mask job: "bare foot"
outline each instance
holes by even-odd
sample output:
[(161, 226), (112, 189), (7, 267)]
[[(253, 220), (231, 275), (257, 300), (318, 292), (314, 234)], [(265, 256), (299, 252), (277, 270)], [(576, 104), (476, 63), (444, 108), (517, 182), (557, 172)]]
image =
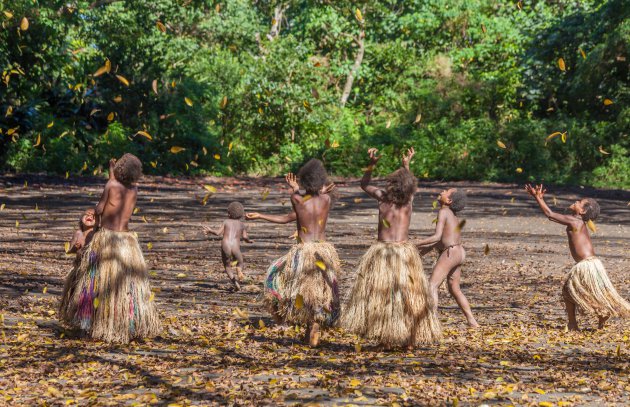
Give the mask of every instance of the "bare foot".
[(477, 322), (477, 321), (473, 319), (470, 321), (468, 321), (468, 327), (471, 329), (475, 329), (480, 328), (480, 326)]
[(610, 316), (601, 317), (601, 316), (597, 318), (599, 318), (598, 325), (598, 329), (603, 329), (605, 324), (610, 317)]
[(235, 290), (236, 291), (240, 291), (241, 289), (240, 285), (237, 279), (236, 278), (232, 278), (231, 280), (234, 286)]
[(245, 276), (241, 270), (239, 268), (237, 271), (238, 275), (238, 279), (241, 283), (244, 279), (245, 281)]

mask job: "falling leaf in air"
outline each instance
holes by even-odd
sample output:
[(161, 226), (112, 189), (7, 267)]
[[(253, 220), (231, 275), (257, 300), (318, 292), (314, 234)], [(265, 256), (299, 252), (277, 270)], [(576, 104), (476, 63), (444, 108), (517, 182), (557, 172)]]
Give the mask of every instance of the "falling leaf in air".
[(506, 145), (500, 140), (496, 140), (498, 141), (496, 142), (498, 146), (499, 147), (503, 149), (506, 149)]
[(261, 198), (263, 201), (266, 200), (270, 192), (271, 191), (267, 188), (263, 190), (261, 194)]
[(95, 77), (97, 77), (105, 73), (109, 73), (111, 70), (111, 63), (109, 59), (105, 59), (105, 64), (96, 71), (93, 75)]
[(485, 25), (483, 24), (481, 24), (481, 28), (483, 33), (485, 34), (487, 33), (487, 29)]
[(126, 78), (121, 75), (116, 75), (116, 77), (123, 85), (128, 86), (129, 86), (129, 82)]
[(47, 128), (50, 128), (54, 126), (54, 121), (51, 121), (47, 126)]
[(311, 199), (313, 197), (309, 194), (307, 194), (302, 197), (302, 203), (304, 203)]
[(562, 143), (566, 143), (567, 137), (567, 132), (563, 132), (561, 135), (561, 139)]
[(220, 108), (223, 109), (227, 106), (228, 102), (228, 100), (227, 96), (224, 96), (221, 101), (220, 104)]
[(304, 300), (302, 295), (300, 294), (298, 294), (295, 299), (295, 307), (298, 309), (302, 309), (304, 305)]
[(422, 115), (421, 114), (417, 114), (414, 120), (414, 124), (416, 124), (420, 122), (422, 118)]
[(218, 13), (220, 13), (221, 7), (220, 3), (217, 3), (215, 7), (215, 11)]
[(153, 292), (151, 292), (149, 299), (150, 303), (152, 301), (154, 301), (155, 297), (155, 293)]
[(604, 98), (603, 104), (606, 106), (612, 105), (614, 102), (610, 99), (606, 98), (605, 100)]
[(582, 48), (578, 48), (581, 55), (583, 59), (586, 59), (586, 54)]
[(46, 294), (48, 289), (48, 288), (49, 287), (45, 286), (42, 291), (43, 294)]
[(457, 230), (460, 231), (465, 227), (466, 223), (466, 219), (464, 219), (460, 221), (457, 227)]
[(107, 119), (110, 123), (113, 119), (114, 121), (115, 114), (114, 112), (110, 112), (107, 117)]
[(13, 17), (13, 13), (9, 12), (11, 11), (4, 10), (3, 12), (8, 19), (11, 19)]
[(193, 102), (190, 98), (186, 97), (185, 96), (184, 100), (187, 105), (191, 107), (193, 106)]
[(202, 149), (204, 156), (207, 155), (207, 149), (204, 145), (204, 147), (202, 147)]
[(65, 253), (68, 253), (70, 249), (70, 242), (65, 242), (64, 245), (64, 249)]
[(217, 191), (217, 190), (214, 186), (208, 185), (204, 185), (204, 188), (211, 193), (216, 193)]
[(178, 273), (176, 276), (176, 277), (181, 278), (187, 277), (186, 276), (186, 274), (184, 273)]
[(112, 99), (115, 103), (119, 103), (123, 101), (122, 97), (119, 95), (117, 96)]
[(588, 228), (594, 233), (596, 233), (597, 230), (594, 222), (590, 219), (589, 219), (587, 223)]
[(140, 135), (148, 139), (148, 140), (152, 140), (152, 137), (148, 132), (144, 131), (139, 131), (135, 134)]
[(436, 209), (438, 205), (438, 201), (436, 200), (435, 199), (432, 203), (432, 208), (435, 209)]
[(363, 18), (361, 11), (358, 7), (355, 11), (355, 15), (356, 19), (360, 22), (362, 22), (364, 21)]
[(164, 33), (166, 32), (166, 27), (162, 22), (158, 20), (156, 23), (158, 30)]
[(18, 229), (20, 224), (18, 220), (16, 220), (15, 223), (15, 228)]
[(333, 141), (330, 146), (332, 147), (330, 148), (338, 148), (340, 145), (338, 141)]
[(558, 66), (561, 71), (565, 71), (566, 69), (565, 62), (563, 58), (562, 57), (557, 60), (557, 62)]
[(610, 153), (604, 150), (602, 146), (599, 146), (598, 151), (603, 154), (607, 155), (611, 154)]
[(555, 137), (560, 135), (564, 133), (556, 131), (547, 136), (546, 141), (545, 139), (545, 144), (549, 141)]
[(20, 28), (23, 32), (24, 31), (28, 30), (29, 26), (29, 22), (27, 18), (25, 17), (23, 17), (20, 24)]
[(181, 152), (185, 150), (185, 148), (177, 146), (172, 146), (169, 151), (174, 154), (180, 153)]
[(487, 255), (489, 254), (490, 250), (489, 245), (487, 244), (485, 244), (484, 249), (484, 255), (488, 256)]
[(38, 134), (36, 141), (36, 143), (32, 146), (34, 147), (38, 147), (41, 143), (41, 134)]
[(94, 298), (93, 302), (93, 306), (95, 309), (99, 307), (100, 301), (98, 297), (97, 297), (95, 298)]
[(362, 198), (354, 198), (354, 203), (358, 203), (357, 204), (362, 202)]
[(215, 160), (220, 160), (221, 158), (220, 154), (216, 153), (215, 153), (213, 157), (214, 157)]
[(11, 106), (9, 106), (6, 111), (5, 116), (6, 117), (8, 117), (12, 115), (13, 107)]
[(387, 221), (388, 220), (383, 218), (382, 221), (382, 223), (385, 228), (389, 228), (390, 227), (390, 223)]
[(519, 168), (516, 168), (516, 172), (520, 174), (521, 172), (522, 174), (523, 170), (521, 167), (517, 167)]
[(327, 269), (326, 265), (323, 261), (319, 260), (318, 259), (315, 263), (315, 264), (320, 270), (325, 271)]
[(156, 79), (152, 81), (152, 89), (157, 96), (158, 94), (158, 86), (157, 79)]
[(157, 166), (157, 161), (150, 161), (150, 165), (154, 168), (158, 167)]

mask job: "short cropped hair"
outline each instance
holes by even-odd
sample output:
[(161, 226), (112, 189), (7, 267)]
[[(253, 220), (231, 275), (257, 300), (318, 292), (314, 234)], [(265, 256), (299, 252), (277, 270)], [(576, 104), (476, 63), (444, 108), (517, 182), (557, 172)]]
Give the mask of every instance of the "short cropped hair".
[(598, 203), (595, 199), (589, 198), (585, 198), (583, 208), (585, 213), (581, 215), (584, 221), (595, 220), (598, 216), (600, 212), (600, 207)]
[(129, 186), (138, 181), (142, 174), (142, 163), (137, 157), (129, 153), (125, 153), (118, 161), (117, 159), (114, 169), (114, 178), (126, 186)]
[(244, 215), (244, 208), (242, 204), (240, 202), (234, 201), (229, 204), (227, 210), (229, 219), (241, 219)]
[(327, 182), (327, 172), (322, 162), (317, 159), (311, 159), (301, 167), (298, 173), (298, 178), (300, 186), (304, 188), (307, 194), (317, 195), (322, 188)]
[(390, 174), (387, 178), (388, 185), (386, 191), (385, 200), (400, 206), (409, 203), (416, 191), (416, 187), (417, 181), (414, 175), (410, 171), (405, 168), (399, 168), (399, 169)]
[(457, 189), (450, 195), (451, 203), (449, 206), (452, 211), (456, 213), (464, 209), (466, 205), (467, 201), (467, 197), (466, 193), (462, 190)]

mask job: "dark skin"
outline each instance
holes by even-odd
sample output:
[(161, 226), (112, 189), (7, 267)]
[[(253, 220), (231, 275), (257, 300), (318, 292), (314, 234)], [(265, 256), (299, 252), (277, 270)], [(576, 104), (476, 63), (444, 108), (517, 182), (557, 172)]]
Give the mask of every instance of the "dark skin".
[[(585, 200), (578, 200), (569, 207), (571, 214), (568, 215), (555, 213), (550, 209), (544, 200), (544, 195), (546, 191), (542, 184), (535, 186), (528, 184), (525, 189), (536, 201), (542, 211), (549, 220), (566, 226), (566, 231), (568, 239), (570, 252), (574, 260), (578, 262), (595, 255), (590, 236), (586, 223), (582, 218), (585, 213)], [(576, 305), (568, 299), (564, 299), (568, 318), (568, 328), (571, 330), (579, 330), (576, 317)], [(599, 321), (598, 325), (601, 330), (609, 317), (599, 317)]]
[[(370, 184), (373, 170), (381, 157), (377, 155), (378, 151), (376, 148), (370, 148), (368, 152), (370, 163), (361, 181), (361, 188), (369, 195), (378, 201), (379, 207), (378, 241), (386, 242), (404, 242), (408, 240), (409, 225), (411, 219), (413, 204), (413, 196), (408, 203), (400, 206), (392, 202), (386, 201), (387, 191)], [(409, 164), (416, 151), (411, 147), (403, 157), (402, 161), (403, 167), (409, 170)]]
[[(297, 179), (294, 174), (288, 173), (285, 178), (292, 191), (291, 196), (291, 200), (293, 212), (283, 215), (268, 215), (254, 212), (246, 215), (247, 220), (262, 219), (273, 223), (284, 224), (294, 221), (296, 221), (298, 241), (306, 243), (309, 242), (321, 242), (326, 240), (325, 230), (332, 200), (329, 194), (334, 188), (334, 183), (323, 187), (320, 191), (307, 191), (304, 195), (300, 194)], [(307, 328), (305, 339), (312, 347), (318, 346), (320, 337), (319, 323), (312, 323)], [(281, 317), (274, 315), (276, 322), (281, 322)]]
[[(240, 248), (240, 243), (241, 239), (248, 243), (254, 243), (249, 238), (247, 233), (246, 226), (240, 219), (226, 219), (219, 229), (215, 230), (205, 226), (202, 227), (206, 235), (212, 234), (218, 236), (222, 236), (221, 247), (222, 260), (225, 271), (237, 290), (240, 290), (239, 282), (245, 278), (242, 272), (244, 266), (243, 257)], [(233, 269), (236, 269), (237, 276), (234, 275)]]
[(434, 267), (430, 280), (430, 287), (434, 305), (434, 309), (437, 313), (439, 288), (443, 281), (448, 278), (448, 286), (449, 292), (453, 297), (464, 314), (470, 327), (475, 328), (480, 327), (473, 315), (467, 299), (461, 290), (461, 266), (465, 259), (465, 251), (461, 243), (461, 231), (459, 225), (459, 220), (450, 207), (452, 203), (451, 195), (457, 190), (452, 188), (441, 192), (438, 199), (441, 205), (438, 216), (435, 233), (429, 237), (421, 240), (416, 244), (422, 248), (431, 248), (436, 247), (441, 253)]
[(112, 159), (109, 164), (110, 176), (96, 209), (96, 223), (101, 227), (118, 232), (128, 231), (129, 222), (136, 204), (138, 190), (136, 185), (125, 185), (120, 182), (113, 176), (116, 160)]
[(89, 244), (94, 233), (94, 228), (96, 224), (95, 217), (95, 212), (93, 209), (89, 209), (82, 215), (81, 219), (82, 229), (77, 230), (74, 235), (69, 247), (68, 253), (77, 253), (78, 256), (80, 256), (83, 248)]

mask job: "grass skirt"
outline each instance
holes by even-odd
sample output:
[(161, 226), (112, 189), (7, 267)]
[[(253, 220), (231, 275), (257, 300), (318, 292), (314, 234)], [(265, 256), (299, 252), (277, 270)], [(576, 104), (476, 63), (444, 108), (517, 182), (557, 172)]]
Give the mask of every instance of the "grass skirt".
[(392, 243), (379, 241), (371, 246), (361, 260), (358, 267), (356, 281), (342, 315), (341, 324), (344, 328), (367, 339), (374, 340), (385, 346), (405, 346), (437, 342), (441, 337), (441, 328), (437, 315), (433, 310), (428, 280), (423, 271), (422, 262), (416, 247), (410, 243)]
[(340, 306), (337, 273), (340, 267), (340, 262), (336, 251), (333, 245), (327, 242), (310, 242), (294, 245), (286, 255), (274, 261), (268, 269), (264, 283), (264, 297), (263, 301), (270, 310), (289, 324), (307, 325), (313, 322), (319, 323), (324, 327), (332, 326), (339, 317)]
[(617, 316), (630, 317), (630, 303), (621, 297), (616, 290), (611, 282), (601, 261), (595, 257), (590, 257), (575, 264), (569, 272), (565, 279), (563, 286), (563, 297), (568, 300), (576, 304), (577, 308), (583, 312), (593, 313), (600, 317)]
[(160, 332), (161, 326), (157, 310), (151, 296), (146, 263), (135, 235), (130, 232), (116, 232), (105, 229), (101, 229), (94, 234), (93, 239), (83, 252), (66, 279), (60, 309), (60, 319), (72, 327), (82, 329), (92, 338), (108, 342), (127, 343), (132, 339), (154, 336)]

